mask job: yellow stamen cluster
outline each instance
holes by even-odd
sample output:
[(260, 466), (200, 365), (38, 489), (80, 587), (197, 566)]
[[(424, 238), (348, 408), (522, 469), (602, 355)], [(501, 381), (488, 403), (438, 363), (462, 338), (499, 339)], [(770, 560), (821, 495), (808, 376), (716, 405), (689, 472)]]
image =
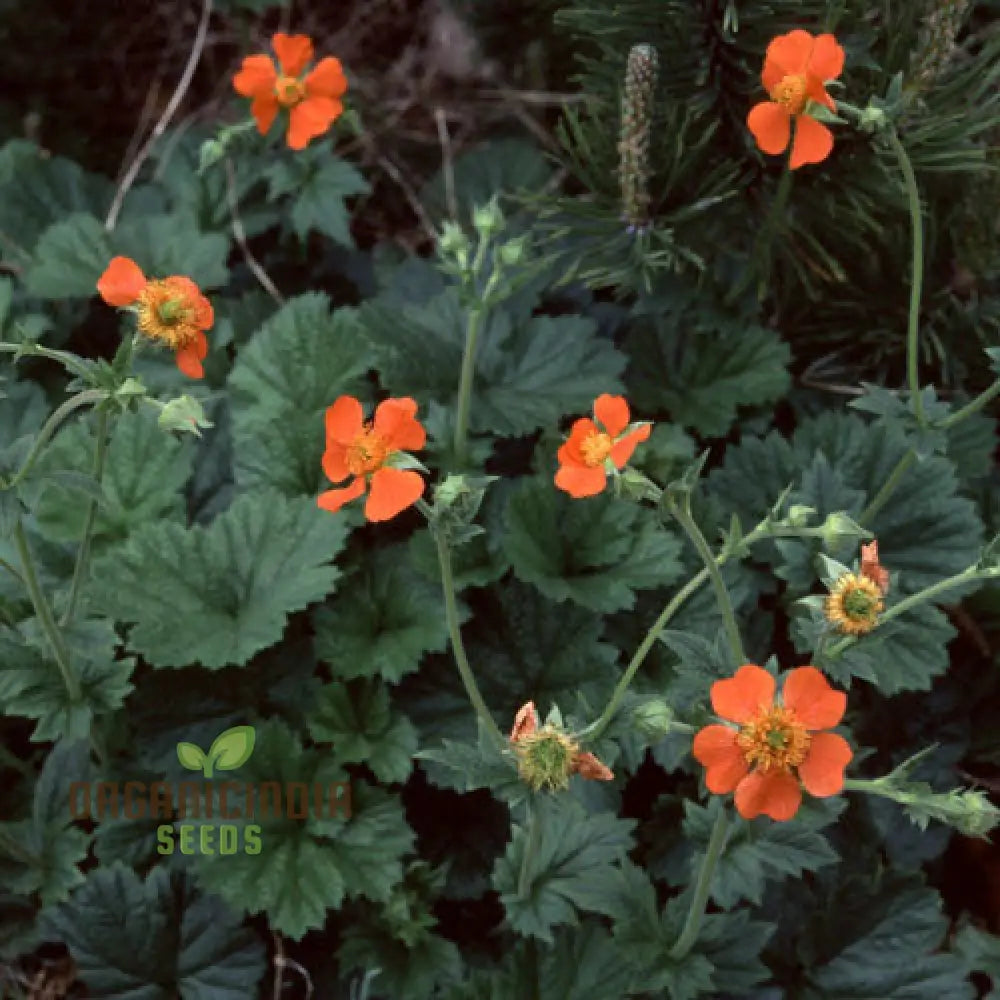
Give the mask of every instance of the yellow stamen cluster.
[(801, 113), (807, 101), (807, 85), (805, 75), (787, 75), (771, 89), (771, 99), (785, 107), (789, 114), (796, 115)]
[(275, 96), (282, 107), (289, 108), (299, 104), (306, 96), (305, 86), (304, 82), (296, 78), (287, 76), (280, 76), (275, 83)]
[(185, 288), (180, 287), (170, 278), (148, 282), (140, 294), (136, 305), (139, 331), (150, 339), (162, 342), (175, 350), (186, 347), (196, 339), (199, 329), (196, 321), (197, 312)]
[(611, 452), (614, 442), (610, 435), (604, 432), (593, 432), (580, 443), (580, 450), (584, 464), (589, 467), (600, 466)]
[(805, 757), (810, 745), (811, 737), (792, 710), (778, 706), (770, 706), (761, 710), (754, 718), (743, 726), (737, 736), (737, 743), (749, 765), (756, 765), (759, 770), (766, 771), (774, 769), (787, 770), (800, 764)]
[(533, 790), (538, 791), (546, 787), (553, 791), (568, 788), (571, 775), (575, 772), (575, 761), (579, 752), (579, 745), (565, 733), (547, 724), (533, 733), (521, 737), (511, 745), (518, 759), (518, 771), (520, 776)]
[(842, 632), (851, 635), (861, 635), (872, 631), (877, 624), (878, 616), (884, 609), (881, 590), (878, 584), (867, 577), (848, 572), (839, 578), (824, 603), (825, 618)]
[(371, 424), (366, 424), (362, 432), (357, 435), (347, 449), (346, 462), (349, 469), (353, 475), (358, 476), (373, 472), (383, 466), (390, 452), (389, 444), (384, 437), (373, 430)]

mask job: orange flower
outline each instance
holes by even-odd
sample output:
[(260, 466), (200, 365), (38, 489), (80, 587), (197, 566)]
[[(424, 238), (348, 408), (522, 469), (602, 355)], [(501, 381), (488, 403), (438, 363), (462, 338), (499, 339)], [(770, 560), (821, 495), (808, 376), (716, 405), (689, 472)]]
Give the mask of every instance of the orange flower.
[(792, 669), (785, 679), (782, 705), (775, 704), (775, 679), (759, 666), (748, 664), (741, 666), (732, 678), (715, 682), (711, 689), (712, 706), (719, 717), (737, 723), (740, 729), (718, 724), (707, 725), (694, 736), (693, 755), (706, 769), (706, 784), (710, 792), (723, 795), (735, 789), (735, 805), (742, 818), (751, 819), (762, 814), (781, 821), (793, 818), (801, 802), (800, 782), (812, 796), (827, 797), (841, 792), (844, 782), (843, 770), (853, 757), (848, 742), (838, 734), (818, 731), (838, 725), (846, 708), (846, 695), (831, 688), (822, 673), (812, 665)]
[(176, 275), (156, 280), (147, 279), (135, 262), (123, 256), (115, 256), (97, 283), (97, 288), (105, 303), (118, 307), (133, 307), (137, 315), (139, 331), (149, 339), (163, 343), (174, 350), (178, 368), (191, 378), (204, 378), (202, 363), (208, 352), (208, 343), (204, 332), (214, 324), (214, 313), (211, 304), (191, 278)]
[(272, 46), (278, 58), (278, 68), (268, 54), (245, 56), (240, 70), (233, 78), (234, 89), (243, 96), (252, 98), (251, 112), (262, 135), (268, 132), (281, 107), (289, 110), (287, 141), (289, 148), (301, 150), (313, 139), (325, 133), (344, 110), (339, 98), (346, 92), (348, 84), (339, 60), (332, 57), (323, 58), (304, 76), (304, 71), (313, 58), (313, 43), (307, 35), (288, 35), (278, 32), (272, 38)]
[(873, 540), (870, 544), (861, 546), (860, 557), (860, 575), (867, 578), (876, 584), (883, 595), (887, 594), (889, 587), (889, 573), (879, 562), (878, 545), (877, 540)]
[(417, 403), (411, 398), (388, 399), (378, 405), (372, 422), (364, 422), (361, 403), (352, 396), (341, 396), (326, 410), (326, 448), (322, 461), (324, 471), (332, 482), (339, 482), (350, 476), (355, 478), (345, 487), (326, 491), (317, 498), (318, 506), (329, 511), (337, 511), (345, 504), (363, 495), (370, 484), (370, 491), (365, 507), (365, 514), (369, 521), (385, 521), (395, 516), (422, 496), (425, 488), (424, 480), (417, 472), (392, 466), (391, 459), (403, 449), (423, 449), (426, 439), (425, 430), (415, 418)]
[(576, 741), (569, 735), (550, 723), (539, 728), (539, 718), (533, 702), (527, 702), (518, 710), (509, 739), (518, 758), (518, 768), (521, 778), (537, 791), (544, 787), (555, 789), (568, 787), (570, 775), (577, 774), (588, 780), (613, 781), (614, 773), (591, 753), (581, 751)]
[(844, 65), (844, 51), (831, 33), (813, 37), (808, 31), (797, 29), (773, 39), (767, 48), (761, 80), (771, 99), (757, 104), (748, 112), (747, 125), (762, 151), (771, 154), (781, 154), (788, 146), (791, 133), (791, 121), (795, 118), (795, 132), (789, 164), (791, 170), (808, 163), (819, 163), (829, 155), (833, 146), (833, 134), (827, 127), (809, 114), (809, 102), (813, 101), (836, 112), (836, 105), (825, 89), (824, 83), (839, 76)]
[(591, 418), (581, 418), (574, 422), (569, 437), (558, 450), (557, 456), (560, 466), (555, 476), (555, 484), (576, 499), (600, 494), (607, 485), (607, 461), (620, 470), (626, 465), (637, 445), (649, 437), (652, 425), (646, 423), (627, 434), (623, 434), (630, 422), (630, 411), (624, 397), (602, 394), (594, 403), (594, 415), (603, 427), (603, 431)]

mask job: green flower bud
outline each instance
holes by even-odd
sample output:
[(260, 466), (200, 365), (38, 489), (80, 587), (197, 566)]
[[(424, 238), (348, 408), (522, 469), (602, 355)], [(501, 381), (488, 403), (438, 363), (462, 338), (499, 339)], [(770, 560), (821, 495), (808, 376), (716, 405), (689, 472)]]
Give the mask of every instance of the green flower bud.
[(520, 263), (524, 257), (528, 246), (528, 240), (526, 236), (522, 236), (501, 245), (498, 252), (501, 263), (506, 266), (514, 266)]
[(668, 735), (672, 731), (675, 716), (669, 705), (663, 699), (651, 699), (637, 706), (632, 713), (632, 721), (636, 729), (644, 736), (654, 741), (658, 741)]
[(804, 505), (792, 505), (789, 510), (785, 519), (787, 524), (793, 527), (804, 527), (808, 525), (812, 517), (816, 512), (815, 508)]
[(486, 204), (473, 209), (473, 226), (483, 239), (487, 239), (503, 230), (505, 223), (505, 219), (495, 197)]
[(164, 430), (191, 433), (197, 436), (201, 436), (199, 428), (208, 428), (214, 425), (206, 419), (201, 403), (189, 396), (185, 395), (163, 404), (158, 420), (158, 426)]
[(199, 165), (198, 172), (201, 173), (222, 160), (225, 155), (225, 147), (223, 143), (216, 139), (210, 139), (203, 142), (200, 148), (199, 157)]
[(867, 532), (850, 517), (845, 513), (840, 511), (829, 514), (821, 527), (821, 532), (824, 542), (828, 548), (832, 548), (845, 540), (865, 538)]

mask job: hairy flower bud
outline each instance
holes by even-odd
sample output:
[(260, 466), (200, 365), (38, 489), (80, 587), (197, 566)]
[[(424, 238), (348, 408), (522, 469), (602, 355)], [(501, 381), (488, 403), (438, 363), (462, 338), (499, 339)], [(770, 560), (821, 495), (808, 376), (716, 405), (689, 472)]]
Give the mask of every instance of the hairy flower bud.
[(644, 736), (652, 740), (658, 741), (666, 736), (672, 731), (675, 718), (673, 711), (663, 699), (651, 699), (637, 706), (632, 713), (632, 721), (638, 731)]
[(647, 223), (650, 198), (648, 187), (651, 173), (649, 159), (655, 93), (659, 67), (656, 50), (649, 44), (633, 45), (628, 55), (622, 100), (621, 122), (619, 144), (619, 177), (624, 215), (630, 227), (642, 227)]

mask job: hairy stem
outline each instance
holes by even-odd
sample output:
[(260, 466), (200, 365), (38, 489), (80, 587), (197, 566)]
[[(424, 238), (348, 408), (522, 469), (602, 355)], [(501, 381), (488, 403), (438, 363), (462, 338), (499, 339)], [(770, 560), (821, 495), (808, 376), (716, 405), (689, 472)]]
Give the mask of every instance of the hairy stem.
[(907, 369), (909, 388), (915, 415), (920, 425), (925, 425), (926, 420), (919, 388), (918, 359), (919, 316), (923, 276), (923, 240), (920, 196), (911, 162), (894, 129), (888, 128), (885, 134), (895, 154), (904, 178), (910, 212), (912, 235), (912, 267), (907, 336)]
[(22, 567), (23, 576), (33, 608), (52, 649), (54, 658), (71, 701), (78, 702), (82, 695), (80, 681), (73, 668), (69, 653), (50, 607), (40, 586), (22, 523), (19, 518), (14, 529), (14, 541)]
[(455, 461), (460, 468), (466, 461), (468, 424), (475, 364), (475, 350), (484, 311), (479, 307), (474, 307), (469, 310), (466, 331), (465, 344), (459, 385), (454, 444)]
[(671, 512), (681, 526), (696, 549), (704, 564), (709, 576), (723, 620), (724, 627), (732, 654), (738, 664), (746, 661), (743, 646), (732, 603), (720, 572), (718, 562), (693, 518), (685, 501), (679, 504), (669, 499), (668, 504)]
[[(90, 546), (98, 505), (97, 500), (92, 498), (87, 509), (80, 546), (74, 570), (68, 602), (61, 623), (63, 628), (72, 620), (80, 594), (80, 590), (88, 568)], [(106, 410), (101, 410), (98, 415), (97, 438), (93, 466), (93, 477), (99, 486), (103, 477), (107, 454), (109, 417)]]
[(963, 407), (951, 414), (937, 425), (943, 430), (947, 430), (981, 409), (1000, 394), (1000, 379), (997, 379), (993, 384)]
[(729, 819), (728, 807), (723, 804), (713, 826), (705, 857), (700, 868), (687, 918), (678, 939), (669, 952), (670, 958), (676, 961), (686, 956), (696, 942), (707, 903), (713, 876), (724, 846), (728, 829)]

